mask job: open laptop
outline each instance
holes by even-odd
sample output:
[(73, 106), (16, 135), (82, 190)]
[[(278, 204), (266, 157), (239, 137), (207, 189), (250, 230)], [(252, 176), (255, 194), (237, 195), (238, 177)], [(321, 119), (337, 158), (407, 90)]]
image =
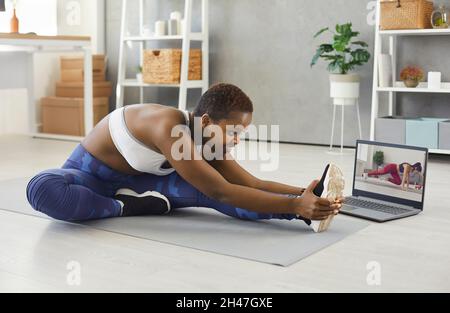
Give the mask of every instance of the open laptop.
[[(422, 148), (359, 140), (357, 141), (352, 196), (346, 198), (341, 213), (378, 222), (384, 222), (416, 215), (423, 211), (428, 157), (428, 149)], [(409, 186), (402, 185), (409, 177)], [(406, 170), (412, 168), (416, 170)]]

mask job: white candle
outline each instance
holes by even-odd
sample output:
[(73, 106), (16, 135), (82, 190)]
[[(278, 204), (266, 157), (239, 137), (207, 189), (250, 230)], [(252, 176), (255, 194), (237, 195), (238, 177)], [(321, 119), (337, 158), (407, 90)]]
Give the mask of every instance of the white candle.
[(157, 21), (155, 24), (155, 36), (165, 36), (166, 34), (166, 22), (164, 21)]
[(143, 28), (142, 33), (141, 35), (145, 37), (150, 37), (152, 36), (152, 32), (150, 27), (147, 25), (146, 24)]
[(172, 19), (176, 20), (181, 21), (181, 13), (177, 11), (175, 11), (170, 14), (170, 19)]
[(173, 32), (173, 35), (182, 35), (182, 28), (181, 23), (182, 15), (179, 11), (175, 11), (170, 14), (170, 20), (176, 20), (176, 32)]
[(428, 88), (431, 89), (441, 89), (441, 79), (442, 75), (441, 72), (429, 72), (428, 75)]
[(168, 35), (170, 36), (174, 36), (179, 35), (179, 21), (174, 19), (172, 19), (168, 21)]

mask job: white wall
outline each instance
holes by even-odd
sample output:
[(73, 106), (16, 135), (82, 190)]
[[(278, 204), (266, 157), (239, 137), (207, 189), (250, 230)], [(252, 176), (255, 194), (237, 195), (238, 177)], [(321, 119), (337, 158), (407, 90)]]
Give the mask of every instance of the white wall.
[(89, 36), (92, 38), (93, 48), (93, 52), (101, 54), (105, 53), (105, 0), (58, 0), (57, 5), (57, 15), (58, 35), (78, 35)]
[(374, 151), (384, 151), (384, 163), (388, 164), (393, 163), (400, 164), (406, 162), (410, 164), (414, 164), (417, 162), (421, 162), (423, 167), (425, 162), (424, 153), (420, 151), (412, 151), (410, 150), (406, 151), (402, 149), (386, 147), (376, 147)]
[[(17, 7), (17, 14), (20, 24), (20, 33), (26, 33), (33, 32), (42, 35), (74, 35), (91, 36), (93, 44), (93, 51), (96, 53), (104, 53), (105, 49), (105, 0), (19, 0)], [(10, 20), (12, 16), (13, 7), (8, 0), (6, 2), (6, 12), (0, 12), (0, 32), (10, 32)]]
[[(34, 32), (41, 35), (57, 35), (57, 29), (56, 6), (57, 0), (19, 0), (17, 6), (17, 15), (20, 25), (20, 32), (23, 33)], [(0, 32), (10, 32), (10, 21), (13, 9), (9, 0), (6, 0), (6, 12), (0, 12)]]

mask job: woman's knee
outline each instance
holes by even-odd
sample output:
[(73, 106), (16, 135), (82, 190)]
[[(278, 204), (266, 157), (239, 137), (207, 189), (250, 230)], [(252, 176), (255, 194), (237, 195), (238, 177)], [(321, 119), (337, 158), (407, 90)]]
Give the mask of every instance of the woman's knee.
[(26, 192), (28, 201), (34, 210), (45, 214), (56, 219), (64, 220), (64, 216), (61, 216), (61, 207), (68, 185), (64, 176), (63, 170), (48, 170), (40, 173), (33, 178), (28, 184)]

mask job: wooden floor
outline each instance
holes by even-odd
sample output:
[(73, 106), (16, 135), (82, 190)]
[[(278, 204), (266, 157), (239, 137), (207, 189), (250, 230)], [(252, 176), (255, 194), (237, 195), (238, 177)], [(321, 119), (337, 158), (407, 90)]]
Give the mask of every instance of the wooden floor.
[[(0, 210), (0, 292), (228, 292), (441, 292), (450, 290), (450, 159), (446, 157), (433, 157), (429, 164), (428, 180), (425, 212), (419, 216), (383, 224), (371, 224), (368, 228), (292, 266), (285, 268), (130, 237), (8, 212)], [(74, 147), (74, 143), (40, 140), (17, 136), (2, 136), (0, 140), (0, 180), (31, 176), (41, 170), (60, 166)], [(296, 145), (281, 145), (280, 169), (274, 173), (260, 172), (258, 162), (241, 162), (252, 172), (263, 178), (304, 186), (320, 175), (325, 164), (331, 161), (343, 168), (347, 181), (351, 182), (354, 155), (352, 149), (344, 156), (329, 155), (326, 148)], [(370, 272), (367, 267), (370, 262), (378, 262), (380, 269), (380, 285), (369, 285), (366, 280)], [(67, 267), (74, 263), (80, 266), (80, 284), (73, 285), (73, 272)], [(347, 194), (352, 190), (348, 183)]]

